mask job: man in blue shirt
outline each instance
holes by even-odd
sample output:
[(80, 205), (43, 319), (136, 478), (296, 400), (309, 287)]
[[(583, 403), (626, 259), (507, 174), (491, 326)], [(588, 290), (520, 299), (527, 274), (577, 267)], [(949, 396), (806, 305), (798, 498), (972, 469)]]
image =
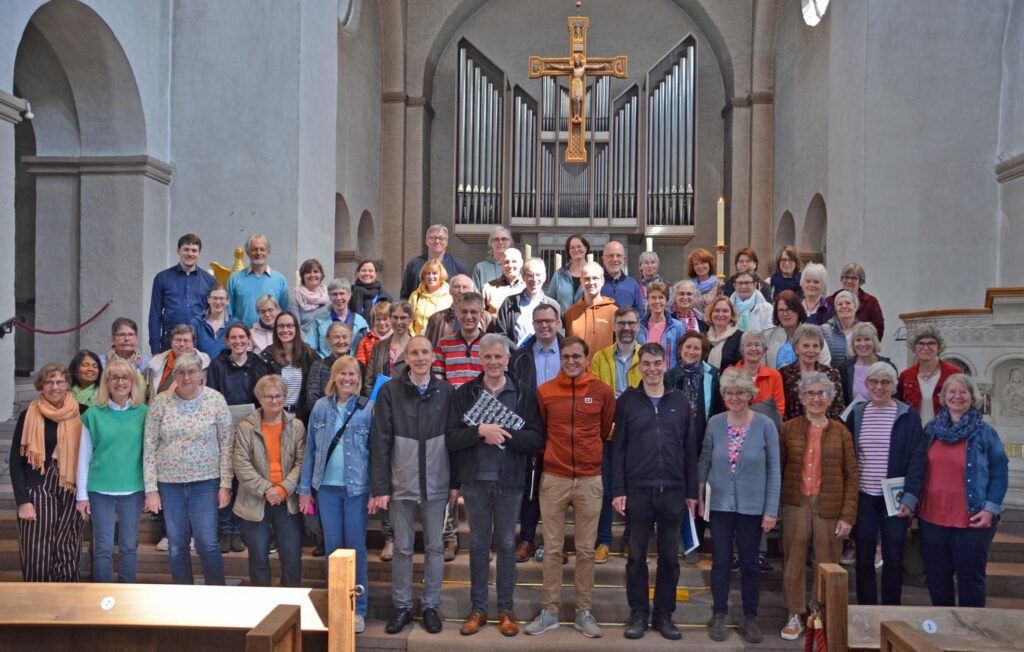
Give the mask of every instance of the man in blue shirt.
[(602, 253), (602, 261), (605, 272), (605, 282), (601, 290), (601, 295), (613, 299), (618, 307), (633, 306), (639, 315), (645, 314), (645, 302), (643, 288), (637, 279), (626, 275), (623, 270), (626, 260), (624, 247), (620, 242), (612, 240), (606, 245)]
[(192, 233), (180, 237), (177, 244), (179, 263), (157, 274), (153, 281), (149, 319), (149, 341), (151, 353), (156, 355), (170, 348), (170, 332), (177, 324), (191, 324), (192, 320), (203, 315), (207, 308), (207, 296), (216, 284), (215, 278), (208, 272), (197, 267), (202, 244), (200, 238)]
[(262, 295), (269, 294), (277, 299), (282, 311), (287, 310), (289, 293), (287, 280), (281, 273), (271, 269), (267, 263), (271, 249), (268, 238), (261, 234), (253, 234), (246, 240), (246, 253), (250, 261), (250, 268), (232, 273), (227, 286), (232, 314), (247, 325), (255, 324), (259, 317), (255, 307), (256, 300)]
[(425, 243), (427, 247), (427, 252), (412, 259), (407, 263), (403, 277), (400, 294), (400, 298), (407, 299), (420, 283), (419, 276), (420, 271), (428, 260), (438, 261), (448, 273), (449, 280), (460, 274), (469, 276), (470, 272), (464, 263), (460, 259), (446, 252), (449, 240), (447, 228), (439, 223), (429, 227), (426, 234)]

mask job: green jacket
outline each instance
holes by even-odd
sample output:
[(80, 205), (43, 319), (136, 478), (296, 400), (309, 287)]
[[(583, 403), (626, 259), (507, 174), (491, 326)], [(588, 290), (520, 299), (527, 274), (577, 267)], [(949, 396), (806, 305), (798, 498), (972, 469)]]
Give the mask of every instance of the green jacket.
[[(236, 428), (233, 456), (233, 467), (239, 486), (233, 510), (236, 515), (248, 521), (259, 522), (264, 518), (265, 492), (274, 485), (269, 480), (269, 462), (266, 444), (262, 431), (262, 410), (258, 410), (253, 414), (245, 418)], [(305, 428), (300, 420), (283, 413), (282, 418), (286, 420), (281, 436), (281, 459), (283, 479), (280, 484), (286, 491), (288, 512), (294, 514), (299, 512), (298, 499), (296, 492), (301, 474), (306, 442)]]

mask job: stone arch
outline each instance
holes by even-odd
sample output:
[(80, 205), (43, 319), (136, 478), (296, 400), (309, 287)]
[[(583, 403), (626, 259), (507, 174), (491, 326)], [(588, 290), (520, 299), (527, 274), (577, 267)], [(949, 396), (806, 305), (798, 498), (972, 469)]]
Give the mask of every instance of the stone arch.
[(975, 376), (975, 372), (974, 367), (967, 358), (958, 354), (944, 354), (942, 357), (943, 360), (955, 366), (963, 373), (970, 376)]
[[(166, 220), (166, 192), (171, 173), (169, 166), (147, 156), (146, 120), (137, 79), (122, 45), (110, 26), (95, 10), (76, 0), (54, 0), (40, 7), (25, 25), (14, 62), (14, 88), (32, 105), (34, 151), (16, 146), (15, 187), (32, 187), (33, 192), (15, 195), (15, 242), (31, 241), (29, 229), (37, 235), (31, 250), (10, 252), (17, 259), (15, 283), (25, 289), (29, 267), (34, 271), (30, 292), (19, 296), (19, 300), (32, 302), (34, 322), (47, 329), (72, 326), (92, 315), (114, 296), (119, 297), (117, 313), (131, 316), (143, 324), (149, 289), (137, 280), (150, 277), (165, 263), (143, 253), (164, 249), (166, 228), (154, 221)], [(109, 345), (109, 319), (101, 319), (80, 331), (60, 336), (35, 336), (31, 363), (23, 353), (18, 367), (68, 360), (80, 346), (100, 350)], [(110, 251), (125, 252), (116, 269), (109, 262)], [(140, 347), (145, 348), (146, 333), (140, 331)], [(22, 204), (32, 200), (34, 211)], [(143, 233), (149, 234), (144, 248)]]
[(340, 193), (336, 193), (335, 200), (335, 218), (334, 222), (335, 244), (334, 250), (338, 253), (351, 249), (351, 221), (349, 209), (347, 203), (344, 198)]
[(804, 262), (816, 262), (825, 263), (826, 251), (827, 211), (823, 196), (819, 193), (814, 195), (808, 207), (801, 232), (800, 247), (801, 256)]
[(789, 245), (791, 246), (795, 244), (795, 224), (793, 216), (791, 212), (787, 210), (782, 215), (780, 219), (776, 230), (775, 245), (776, 251), (783, 246)]
[(372, 215), (368, 210), (364, 210), (361, 215), (359, 220), (357, 234), (357, 247), (358, 255), (362, 258), (375, 258), (379, 257), (379, 244), (376, 234), (376, 227)]

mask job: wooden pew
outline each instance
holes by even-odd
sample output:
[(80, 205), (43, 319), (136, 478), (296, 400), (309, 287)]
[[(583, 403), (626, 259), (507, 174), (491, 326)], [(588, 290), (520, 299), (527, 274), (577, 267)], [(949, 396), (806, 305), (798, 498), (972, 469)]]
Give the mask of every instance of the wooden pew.
[(355, 650), (354, 615), (355, 587), (354, 550), (339, 550), (332, 554), (329, 561), (330, 589), (161, 585), (72, 583), (66, 584), (6, 583), (0, 591), (0, 650), (56, 649), (95, 650), (137, 650), (186, 649), (190, 652), (223, 651), (227, 649), (292, 650), (327, 650), (331, 652), (351, 652)]
[[(897, 650), (922, 649), (915, 647), (900, 647), (902, 639), (926, 641), (935, 649), (954, 652), (1019, 650), (1024, 639), (1024, 621), (1019, 610), (978, 608), (888, 606), (880, 605), (848, 605), (849, 580), (847, 571), (837, 564), (819, 564), (815, 574), (828, 650)], [(904, 626), (891, 627), (890, 641), (896, 641), (895, 647), (885, 648), (882, 639), (883, 624), (892, 621), (901, 621)], [(911, 630), (917, 635), (909, 639), (904, 634)]]

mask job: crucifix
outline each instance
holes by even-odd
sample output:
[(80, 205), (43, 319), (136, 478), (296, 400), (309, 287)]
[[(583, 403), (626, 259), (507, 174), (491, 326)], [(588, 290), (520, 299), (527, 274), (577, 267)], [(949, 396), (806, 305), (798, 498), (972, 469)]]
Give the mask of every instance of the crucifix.
[[(570, 40), (570, 53), (568, 57), (558, 57), (548, 58), (536, 56), (529, 56), (529, 75), (531, 79), (547, 76), (569, 76), (569, 101), (568, 138), (565, 156), (565, 163), (587, 163), (587, 156), (585, 143), (586, 77), (609, 76), (620, 78), (627, 78), (627, 56), (621, 56), (602, 58), (586, 56), (587, 31), (589, 24), (589, 17), (569, 16), (567, 23)], [(581, 7), (581, 2), (576, 2), (577, 10)]]

